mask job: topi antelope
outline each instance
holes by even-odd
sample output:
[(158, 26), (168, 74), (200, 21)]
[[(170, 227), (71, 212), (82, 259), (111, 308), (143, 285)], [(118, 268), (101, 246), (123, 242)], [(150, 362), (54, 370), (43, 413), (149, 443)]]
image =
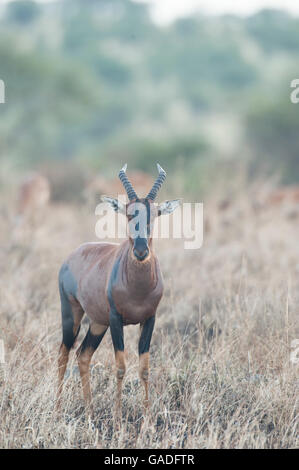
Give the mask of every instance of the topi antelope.
[(91, 324), (86, 336), (78, 350), (77, 355), (85, 402), (89, 410), (92, 411), (89, 369), (92, 356), (99, 345), (109, 326), (115, 353), (117, 386), (116, 411), (120, 414), (122, 384), (126, 369), (124, 351), (123, 326), (133, 324), (140, 324), (140, 335), (138, 348), (139, 356), (139, 375), (145, 390), (145, 410), (148, 405), (149, 351), (155, 320), (155, 314), (163, 293), (163, 282), (158, 260), (153, 250), (152, 243), (153, 224), (156, 217), (165, 214), (170, 214), (180, 204), (180, 200), (166, 201), (159, 205), (154, 203), (159, 190), (166, 177), (165, 171), (157, 164), (159, 174), (151, 190), (145, 198), (138, 197), (126, 174), (126, 165), (119, 171), (119, 177), (126, 191), (129, 200), (128, 204), (122, 204), (119, 200), (105, 196), (101, 198), (116, 211), (126, 215), (128, 222), (128, 239), (121, 244), (107, 243), (85, 243), (73, 252), (61, 268), (59, 276), (59, 283), (62, 312), (62, 327), (63, 339), (60, 347), (58, 365), (59, 377), (57, 406), (59, 406), (64, 376), (70, 351), (79, 332), (81, 321), (85, 312)]
[(51, 193), (50, 183), (46, 177), (38, 173), (34, 173), (25, 177), (19, 186), (18, 193), (15, 222), (12, 237), (13, 240), (18, 243), (22, 240), (32, 236), (37, 230), (44, 220), (44, 213), (50, 201)]
[(40, 174), (33, 174), (24, 179), (19, 189), (18, 200), (18, 215), (22, 217), (27, 216), (45, 208), (45, 206), (49, 203), (50, 199), (50, 185), (48, 179), (44, 176)]

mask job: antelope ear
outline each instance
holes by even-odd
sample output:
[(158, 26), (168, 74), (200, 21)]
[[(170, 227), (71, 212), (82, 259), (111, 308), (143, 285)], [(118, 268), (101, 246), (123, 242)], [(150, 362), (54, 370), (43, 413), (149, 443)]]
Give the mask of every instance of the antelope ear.
[(126, 214), (126, 208), (125, 204), (124, 204), (117, 199), (102, 195), (101, 198), (102, 201), (107, 203), (117, 212), (124, 214)]
[(171, 214), (182, 202), (182, 200), (180, 199), (174, 199), (176, 200), (166, 201), (165, 201), (159, 205), (158, 206), (158, 216), (167, 214)]

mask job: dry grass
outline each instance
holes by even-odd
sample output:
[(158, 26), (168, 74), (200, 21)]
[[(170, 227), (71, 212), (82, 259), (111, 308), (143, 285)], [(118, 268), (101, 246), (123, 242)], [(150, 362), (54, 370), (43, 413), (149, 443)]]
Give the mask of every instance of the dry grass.
[[(11, 198), (3, 194), (3, 208), (1, 212), (0, 254), (1, 274), (0, 336), (5, 342), (6, 360), (0, 384), (0, 447), (5, 448), (298, 448), (298, 366), (290, 363), (291, 341), (299, 336), (298, 319), (299, 297), (299, 270), (298, 219), (287, 219), (279, 209), (258, 214), (253, 212), (245, 196), (240, 196), (235, 204), (221, 213), (212, 201), (206, 203), (205, 211), (209, 224), (202, 249), (195, 252), (184, 251), (181, 241), (156, 242), (165, 281), (165, 294), (158, 313), (151, 351), (151, 403), (149, 420), (140, 431), (143, 392), (137, 378), (137, 327), (127, 327), (125, 331), (127, 354), (127, 372), (124, 382), (123, 405), (123, 425), (118, 433), (113, 426), (113, 411), (115, 387), (113, 351), (109, 332), (94, 357), (92, 375), (92, 389), (97, 417), (93, 424), (84, 417), (80, 382), (73, 353), (66, 377), (62, 411), (59, 417), (53, 414), (56, 383), (56, 359), (61, 337), (57, 273), (64, 258), (80, 243), (94, 239), (95, 218), (83, 208), (65, 205), (49, 207), (40, 228), (16, 243), (11, 240), (12, 220), (10, 216)], [(87, 328), (85, 323), (80, 334), (79, 342)]]

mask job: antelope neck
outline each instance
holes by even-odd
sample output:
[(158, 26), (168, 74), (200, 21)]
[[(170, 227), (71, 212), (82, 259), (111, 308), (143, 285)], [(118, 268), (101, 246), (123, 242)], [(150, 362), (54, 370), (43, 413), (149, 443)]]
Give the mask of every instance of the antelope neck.
[(148, 292), (154, 289), (157, 283), (156, 263), (155, 256), (150, 248), (149, 256), (143, 261), (137, 261), (133, 254), (133, 249), (131, 245), (126, 253), (126, 258), (125, 267), (126, 277), (129, 289), (135, 291), (140, 294)]

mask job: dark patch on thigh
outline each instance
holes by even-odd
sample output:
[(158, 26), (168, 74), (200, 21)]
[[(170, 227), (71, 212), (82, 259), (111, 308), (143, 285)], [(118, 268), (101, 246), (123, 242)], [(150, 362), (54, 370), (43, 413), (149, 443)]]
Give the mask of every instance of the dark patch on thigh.
[(72, 295), (75, 299), (76, 298), (77, 288), (77, 283), (67, 263), (64, 263), (61, 268), (59, 274), (59, 286), (63, 286), (64, 291), (67, 295), (68, 296)]
[(90, 329), (89, 329), (87, 334), (85, 337), (79, 350), (78, 349), (78, 354), (82, 354), (86, 349), (90, 348), (94, 350), (95, 351), (101, 342), (108, 328), (100, 335), (95, 335), (91, 333)]
[(115, 262), (113, 266), (109, 280), (107, 292), (108, 299), (110, 307), (110, 311), (109, 320), (110, 328), (114, 349), (116, 351), (124, 351), (123, 326), (123, 319), (122, 315), (118, 313), (113, 299), (112, 292), (112, 288), (117, 279), (117, 277), (120, 261), (119, 257)]
[(63, 338), (63, 342), (68, 349), (72, 347), (75, 341), (77, 335), (79, 332), (78, 330), (74, 335), (74, 319), (71, 302), (70, 301), (70, 296), (73, 296), (74, 298), (77, 290), (77, 284), (68, 266), (64, 264), (61, 269), (59, 275), (59, 287), (61, 303), (62, 325)]
[(116, 281), (120, 262), (120, 258), (118, 258), (115, 262), (112, 269), (109, 280), (107, 292), (108, 299), (110, 307), (112, 310), (117, 311), (116, 308), (113, 298), (112, 293), (112, 289), (113, 285)]

